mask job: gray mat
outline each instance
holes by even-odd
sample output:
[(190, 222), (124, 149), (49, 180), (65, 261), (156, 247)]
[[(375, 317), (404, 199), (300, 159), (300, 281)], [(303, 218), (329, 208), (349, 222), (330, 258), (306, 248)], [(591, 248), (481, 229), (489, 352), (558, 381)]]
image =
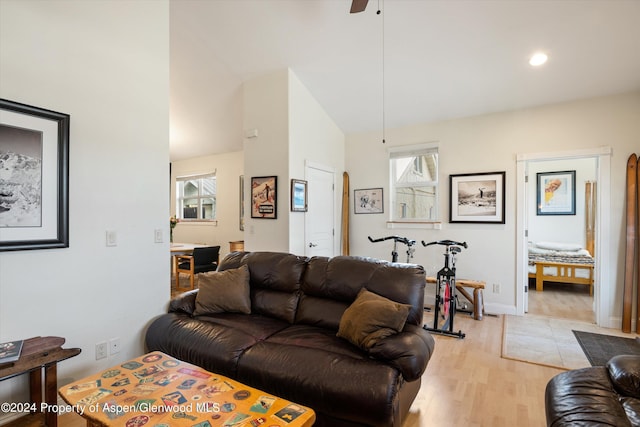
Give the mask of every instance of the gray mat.
[(609, 359), (617, 355), (627, 354), (636, 355), (640, 355), (640, 344), (637, 339), (613, 336), (586, 332), (573, 330), (575, 336), (592, 366), (604, 366)]

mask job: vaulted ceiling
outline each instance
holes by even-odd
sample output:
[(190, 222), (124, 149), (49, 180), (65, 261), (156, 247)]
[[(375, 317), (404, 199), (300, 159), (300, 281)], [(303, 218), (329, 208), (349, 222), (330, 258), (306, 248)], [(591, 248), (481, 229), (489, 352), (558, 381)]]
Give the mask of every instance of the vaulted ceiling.
[[(374, 131), (415, 124), (549, 104), (640, 89), (640, 0), (371, 0), (363, 13), (349, 14), (351, 0), (171, 0), (170, 13), (171, 75), (171, 159), (175, 160), (242, 149), (242, 82), (275, 71), (290, 68), (345, 134)], [(534, 69), (527, 61), (534, 51), (544, 51), (550, 57), (546, 65)]]

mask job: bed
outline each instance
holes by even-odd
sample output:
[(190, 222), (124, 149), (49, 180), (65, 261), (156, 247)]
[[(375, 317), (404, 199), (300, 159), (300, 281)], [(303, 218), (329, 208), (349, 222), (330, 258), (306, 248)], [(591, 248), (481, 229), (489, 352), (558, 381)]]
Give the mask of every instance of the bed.
[(594, 273), (594, 259), (588, 251), (579, 245), (550, 242), (542, 242), (534, 243), (530, 242), (528, 250), (529, 278), (534, 278), (536, 282), (536, 291), (542, 292), (545, 280), (554, 282), (588, 286), (590, 295), (593, 295)]

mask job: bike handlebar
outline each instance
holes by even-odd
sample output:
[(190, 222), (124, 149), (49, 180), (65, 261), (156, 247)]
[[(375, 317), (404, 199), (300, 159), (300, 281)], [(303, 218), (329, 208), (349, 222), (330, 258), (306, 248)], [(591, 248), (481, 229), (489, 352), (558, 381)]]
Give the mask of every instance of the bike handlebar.
[(382, 238), (374, 239), (370, 236), (368, 236), (369, 241), (373, 243), (377, 242), (381, 242), (386, 240), (390, 240), (392, 239), (396, 242), (398, 242), (406, 244), (407, 246), (411, 246), (415, 244), (416, 242), (415, 240), (411, 240), (404, 237), (400, 237), (395, 235), (393, 236), (387, 236)]
[(466, 249), (468, 246), (466, 242), (458, 242), (450, 240), (442, 240), (438, 241), (435, 241), (427, 243), (424, 241), (422, 241), (422, 245), (426, 247), (427, 246), (433, 245), (435, 244), (447, 246), (458, 246), (463, 247)]

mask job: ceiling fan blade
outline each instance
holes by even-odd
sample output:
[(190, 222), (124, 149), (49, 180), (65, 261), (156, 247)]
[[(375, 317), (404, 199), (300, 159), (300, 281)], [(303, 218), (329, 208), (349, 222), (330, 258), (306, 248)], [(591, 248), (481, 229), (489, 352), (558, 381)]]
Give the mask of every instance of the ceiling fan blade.
[(368, 1), (369, 0), (352, 0), (352, 4), (351, 6), (350, 13), (358, 13), (364, 11), (367, 5)]

